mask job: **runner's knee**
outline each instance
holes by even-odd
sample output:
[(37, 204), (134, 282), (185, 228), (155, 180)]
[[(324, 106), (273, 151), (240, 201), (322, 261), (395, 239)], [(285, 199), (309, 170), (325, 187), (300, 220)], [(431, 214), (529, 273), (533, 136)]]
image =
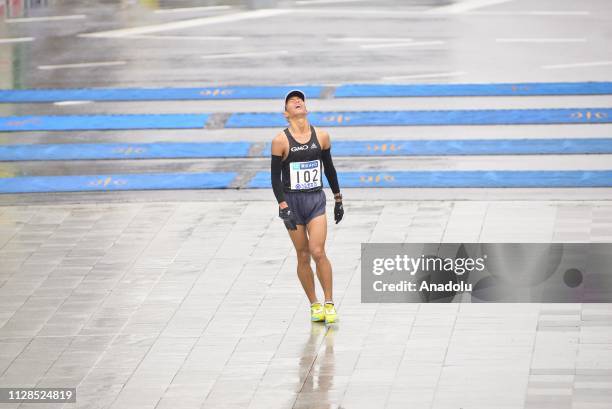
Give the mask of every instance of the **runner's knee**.
[(298, 263), (300, 264), (303, 263), (310, 263), (310, 257), (311, 255), (309, 249), (305, 248), (307, 249), (300, 249), (296, 250)]
[(309, 250), (312, 257), (315, 261), (316, 262), (318, 262), (324, 258), (325, 258), (325, 251), (323, 246), (311, 246)]

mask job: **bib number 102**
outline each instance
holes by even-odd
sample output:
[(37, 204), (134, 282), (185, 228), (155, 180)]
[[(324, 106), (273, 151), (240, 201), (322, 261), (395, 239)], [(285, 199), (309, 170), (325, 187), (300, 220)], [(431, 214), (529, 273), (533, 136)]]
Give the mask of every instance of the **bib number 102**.
[[(298, 172), (296, 176), (297, 176), (297, 183), (302, 183), (317, 182), (318, 180), (318, 169), (313, 169), (311, 170), (307, 170), (301, 173)], [(302, 175), (303, 181), (300, 181), (300, 175)]]
[(320, 161), (316, 160), (315, 161), (303, 162), (297, 162), (291, 163), (291, 172), (290, 176), (292, 189), (297, 190), (308, 189), (321, 186), (320, 165)]

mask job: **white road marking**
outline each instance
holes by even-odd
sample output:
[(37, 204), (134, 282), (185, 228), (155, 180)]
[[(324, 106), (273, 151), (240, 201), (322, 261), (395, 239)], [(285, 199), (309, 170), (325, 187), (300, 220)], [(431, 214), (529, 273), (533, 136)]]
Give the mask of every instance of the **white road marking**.
[(170, 40), (196, 40), (219, 41), (239, 41), (244, 39), (243, 37), (233, 36), (176, 36), (168, 35), (170, 36), (158, 35), (135, 35), (131, 36), (124, 37), (122, 38), (133, 39), (147, 39)]
[(612, 389), (612, 382), (599, 381), (573, 382), (573, 378), (572, 380), (574, 389), (605, 389), (609, 390)]
[(72, 64), (52, 65), (43, 65), (38, 67), (38, 69), (43, 70), (49, 70), (69, 68), (87, 68), (91, 67), (112, 66), (124, 65), (127, 63), (124, 61), (111, 61), (109, 62), (101, 62), (79, 63)]
[(436, 73), (418, 74), (412, 75), (394, 76), (390, 76), (382, 77), (383, 80), (390, 80), (392, 81), (397, 80), (418, 79), (433, 78), (452, 77), (464, 75), (467, 73), (462, 71), (458, 71), (456, 72)]
[(454, 3), (449, 5), (437, 7), (431, 9), (426, 12), (429, 13), (452, 13), (450, 14), (462, 13), (481, 8), (499, 4), (504, 3), (511, 1), (512, 0), (468, 0), (462, 2)]
[(527, 395), (532, 396), (536, 396), (541, 395), (548, 396), (552, 395), (557, 396), (572, 396), (574, 392), (573, 393), (573, 388), (527, 388)]
[(598, 61), (594, 62), (574, 63), (567, 64), (563, 64), (547, 65), (541, 67), (544, 69), (554, 69), (573, 68), (588, 67), (603, 66), (607, 66), (612, 65), (612, 61)]
[(311, 8), (287, 9), (294, 13), (303, 14), (333, 16), (366, 16), (385, 17), (408, 16), (423, 16), (426, 11), (420, 10), (388, 10), (372, 8), (358, 8)]
[(176, 8), (166, 9), (158, 9), (153, 12), (157, 14), (176, 13), (183, 12), (206, 11), (215, 11), (228, 10), (233, 8), (228, 5), (222, 5), (220, 6), (213, 6), (191, 7)]
[(65, 15), (61, 16), (57, 16), (39, 17), (19, 18), (7, 19), (4, 21), (7, 23), (13, 23), (36, 22), (52, 21), (69, 20), (84, 19), (87, 17), (84, 15)]
[(200, 57), (203, 59), (219, 59), (231, 58), (254, 57), (275, 55), (285, 55), (290, 53), (286, 50), (276, 50), (274, 51), (252, 52), (237, 53), (217, 54), (205, 55)]
[(93, 103), (93, 101), (87, 100), (81, 100), (83, 101), (77, 100), (73, 100), (75, 101), (62, 101), (54, 102), (53, 104), (57, 106), (65, 106), (78, 105), (89, 104)]
[(289, 9), (264, 9), (260, 10), (206, 17), (179, 21), (153, 25), (99, 32), (82, 34), (78, 35), (81, 37), (107, 38), (115, 38), (154, 33), (217, 24), (230, 23), (243, 20), (256, 19), (276, 16), (289, 13)]
[(361, 48), (366, 49), (377, 49), (386, 48), (409, 47), (419, 46), (440, 45), (446, 43), (443, 41), (436, 40), (434, 41), (412, 42), (400, 43), (394, 43), (372, 44), (364, 44), (360, 45)]
[(525, 16), (523, 15), (532, 16), (584, 16), (592, 14), (588, 11), (506, 11), (508, 12), (502, 11), (497, 12), (492, 11), (488, 12), (468, 12), (464, 14), (471, 15), (496, 16)]
[(297, 5), (311, 5), (324, 4), (345, 3), (358, 2), (369, 1), (367, 0), (299, 0), (295, 1), (296, 6)]
[(497, 38), (495, 41), (499, 43), (581, 43), (588, 41), (584, 38)]
[(370, 37), (333, 37), (331, 38), (327, 38), (328, 43), (329, 42), (351, 43), (358, 42), (385, 42), (389, 43), (396, 42), (410, 42), (414, 40), (411, 38), (402, 38), (394, 37), (396, 38)]
[(29, 42), (34, 41), (34, 38), (32, 37), (23, 37), (19, 38), (0, 38), (0, 44), (13, 43)]
[[(295, 13), (313, 15), (323, 15), (328, 17), (335, 16), (363, 16), (369, 18), (402, 17), (418, 17), (427, 16), (432, 14), (439, 15), (452, 15), (457, 13), (445, 12), (440, 12), (432, 13), (426, 10), (389, 10), (366, 8), (355, 8), (351, 9), (347, 8), (298, 8), (287, 10)], [(465, 12), (464, 15), (485, 16), (586, 16), (592, 14), (588, 11), (558, 11), (520, 10), (518, 11), (481, 11)]]

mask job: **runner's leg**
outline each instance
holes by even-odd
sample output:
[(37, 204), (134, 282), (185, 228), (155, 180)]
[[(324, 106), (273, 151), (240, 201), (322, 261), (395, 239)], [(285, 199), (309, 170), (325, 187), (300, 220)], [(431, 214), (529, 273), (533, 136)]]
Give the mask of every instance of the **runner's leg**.
[(325, 252), (325, 244), (327, 232), (327, 224), (326, 215), (322, 214), (312, 219), (307, 225), (309, 251), (316, 264), (316, 270), (318, 278), (324, 291), (325, 301), (333, 301), (332, 274), (332, 269), (331, 264), (328, 259)]
[(314, 280), (314, 274), (310, 264), (311, 258), (309, 247), (309, 242), (304, 225), (297, 225), (297, 230), (292, 231), (288, 230), (290, 236), (295, 248), (297, 257), (297, 274), (308, 299), (311, 304), (317, 301)]

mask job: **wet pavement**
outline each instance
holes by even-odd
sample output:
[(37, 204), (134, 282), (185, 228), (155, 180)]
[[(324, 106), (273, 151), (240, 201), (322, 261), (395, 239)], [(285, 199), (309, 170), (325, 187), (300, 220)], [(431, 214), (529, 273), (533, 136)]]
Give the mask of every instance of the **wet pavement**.
[[(49, 16), (82, 16), (75, 19), (44, 21), (21, 21), (17, 18), (8, 19), (0, 28), (0, 38), (30, 38), (34, 41), (3, 45), (2, 85), (6, 88), (141, 86), (192, 86), (242, 84), (249, 85), (309, 83), (398, 82), (487, 82), (608, 80), (609, 65), (561, 68), (556, 65), (607, 61), (610, 3), (604, 0), (574, 1), (528, 1), (482, 2), (480, 6), (462, 11), (435, 8), (446, 2), (424, 0), (416, 2), (395, 1), (309, 2), (278, 1), (276, 8), (251, 9), (246, 5), (259, 3), (222, 2), (122, 1), (110, 2), (52, 1), (23, 13), (27, 18)], [(226, 4), (231, 8), (160, 13), (161, 9)], [(118, 63), (112, 66), (48, 69), (52, 66), (96, 62)], [(111, 30), (137, 28), (140, 32), (123, 31), (110, 38)], [(170, 22), (181, 22), (178, 26), (162, 26)]]
[[(0, 195), (0, 387), (77, 387), (77, 404), (0, 404), (1, 408), (244, 408), (347, 409), (394, 408), (607, 409), (612, 401), (612, 307), (608, 304), (361, 304), (360, 300), (360, 243), (365, 242), (608, 242), (612, 241), (612, 188), (464, 189), (365, 189), (344, 189), (346, 217), (339, 225), (329, 224), (328, 253), (332, 262), (340, 322), (332, 328), (309, 323), (307, 303), (295, 275), (295, 257), (269, 189), (245, 189)], [(0, 1), (0, 88), (178, 87), (366, 83), (464, 83), (560, 81), (611, 81), (610, 32), (612, 5), (608, 0), (466, 1), (192, 1)], [(338, 170), (610, 170), (610, 154), (334, 158)], [(587, 123), (571, 125), (333, 127), (332, 140), (384, 139), (610, 138), (612, 125)], [(237, 171), (249, 174), (269, 168), (266, 158), (0, 162), (0, 177), (121, 173)], [(611, 107), (611, 95), (599, 96), (311, 99), (306, 106), (315, 111), (562, 108)], [(199, 142), (224, 141), (269, 142), (279, 129), (237, 129), (139, 130), (0, 133), (0, 144)], [(0, 104), (0, 116), (140, 113), (277, 112), (282, 104), (274, 100), (83, 102)]]
[[(308, 306), (295, 277), (295, 258), (284, 228), (265, 201), (218, 203), (203, 200), (191, 202), (115, 203), (14, 206), (0, 208), (2, 243), (0, 358), (0, 386), (77, 386), (77, 405), (67, 404), (65, 408), (397, 408), (409, 406), (441, 408), (539, 408), (543, 407), (602, 408), (609, 406), (612, 370), (609, 351), (612, 334), (609, 324), (612, 313), (609, 304), (360, 304), (360, 242), (489, 242), (610, 241), (612, 208), (608, 202), (388, 201), (346, 202), (347, 219), (329, 230), (328, 253), (334, 265), (335, 295), (342, 321), (331, 327), (309, 322)], [(24, 403), (20, 408), (57, 406)]]

